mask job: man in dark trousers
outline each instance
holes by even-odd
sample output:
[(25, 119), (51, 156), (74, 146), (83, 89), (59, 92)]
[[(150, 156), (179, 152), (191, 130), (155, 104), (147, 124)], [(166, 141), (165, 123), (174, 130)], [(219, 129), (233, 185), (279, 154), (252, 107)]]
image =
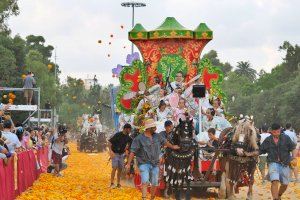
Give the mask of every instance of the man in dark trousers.
[(127, 123), (123, 127), (123, 131), (116, 133), (109, 141), (109, 151), (112, 162), (111, 184), (110, 187), (113, 188), (115, 187), (114, 182), (115, 174), (117, 170), (117, 188), (121, 187), (120, 183), (121, 173), (124, 166), (125, 150), (131, 145), (132, 139), (129, 135), (130, 134), (132, 129), (131, 125)]
[[(269, 168), (268, 175), (269, 173), (269, 178), (271, 182), (271, 190), (272, 196), (274, 200), (280, 200), (282, 195), (286, 190), (289, 183), (290, 173), (291, 171), (290, 166), (296, 166), (297, 164), (295, 145), (290, 138), (290, 137), (282, 133), (280, 125), (275, 122), (271, 127), (272, 131), (270, 136), (266, 138), (260, 147), (260, 154), (267, 154), (267, 160)], [(279, 188), (279, 182), (282, 183)]]

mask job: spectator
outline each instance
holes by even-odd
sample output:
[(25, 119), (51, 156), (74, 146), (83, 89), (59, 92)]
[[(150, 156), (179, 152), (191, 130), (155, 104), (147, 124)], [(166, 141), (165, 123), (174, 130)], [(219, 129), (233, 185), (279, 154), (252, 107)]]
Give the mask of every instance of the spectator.
[(52, 117), (49, 115), (49, 111), (48, 110), (51, 110), (52, 106), (51, 108), (51, 104), (49, 100), (47, 100), (45, 104), (45, 108), (47, 111), (44, 112), (44, 118), (49, 118), (49, 116)]
[(130, 165), (135, 155), (136, 155), (138, 167), (138, 170), (141, 175), (142, 183), (142, 199), (145, 200), (147, 192), (148, 185), (151, 180), (151, 199), (154, 199), (155, 197), (156, 188), (158, 184), (159, 166), (158, 168), (159, 161), (159, 157), (161, 153), (161, 146), (165, 146), (172, 149), (179, 149), (179, 146), (173, 145), (167, 141), (158, 134), (155, 134), (156, 128), (156, 124), (153, 119), (149, 119), (145, 121), (145, 132), (137, 136), (133, 141), (131, 147), (131, 151), (126, 168), (128, 170), (130, 169)]
[(120, 183), (121, 173), (124, 166), (124, 155), (126, 148), (127, 148), (131, 145), (132, 139), (129, 135), (130, 134), (132, 129), (131, 125), (127, 123), (123, 127), (123, 131), (116, 133), (109, 141), (109, 150), (110, 156), (112, 163), (111, 182), (110, 188), (111, 187), (115, 187), (114, 182), (115, 174), (117, 170), (117, 187), (119, 188), (121, 187)]
[(51, 129), (49, 129), (47, 134), (46, 134), (49, 146), (48, 159), (49, 163), (51, 163), (52, 153), (53, 152), (49, 149), (52, 149), (52, 147), (54, 140), (54, 131)]
[(29, 147), (32, 148), (36, 147), (37, 141), (38, 139), (36, 135), (36, 131), (33, 129), (28, 130), (30, 131), (30, 136)]
[(27, 105), (31, 105), (34, 92), (33, 88), (36, 83), (35, 78), (34, 80), (33, 74), (32, 72), (28, 72), (27, 76), (26, 77), (23, 82), (24, 94), (25, 100), (26, 98), (26, 103)]
[(8, 162), (8, 158), (11, 157), (11, 153), (8, 152), (8, 151), (4, 146), (0, 145), (0, 160), (3, 159), (4, 161), (5, 166)]
[(7, 140), (4, 142), (6, 143), (8, 147), (8, 151), (11, 153), (15, 153), (21, 146), (21, 144), (16, 134), (15, 134), (11, 132), (12, 128), (12, 124), (11, 120), (5, 120), (3, 124), (4, 129), (2, 133), (3, 135)]
[(0, 159), (4, 159), (4, 163), (7, 164), (7, 159), (10, 155), (8, 151), (8, 148), (6, 144), (5, 143), (6, 139), (3, 135), (2, 137), (2, 131), (0, 131)]
[[(286, 135), (281, 133), (281, 128), (279, 124), (274, 123), (271, 127), (272, 129), (271, 133), (272, 135), (266, 138), (260, 147), (260, 154), (267, 154), (267, 160), (269, 168), (269, 178), (271, 182), (271, 193), (274, 200), (282, 199), (281, 197), (288, 187), (290, 175), (290, 165), (293, 166), (297, 164), (295, 145), (290, 138)], [(282, 183), (279, 188), (279, 182)], [(291, 155), (292, 152), (292, 157)]]
[[(262, 178), (262, 182), (264, 185), (265, 181), (265, 171), (267, 160), (267, 155), (269, 154), (265, 153), (267, 154), (261, 154), (259, 157), (259, 161), (258, 166), (261, 173)], [(270, 136), (272, 134), (268, 133), (268, 128), (267, 126), (263, 126), (261, 130), (260, 139), (260, 145), (262, 145), (262, 144), (266, 138)]]
[(24, 131), (23, 138), (23, 139), (21, 143), (22, 145), (25, 149), (29, 149), (30, 148), (29, 144), (30, 146), (29, 142), (30, 144), (30, 128), (28, 128)]
[[(292, 124), (291, 123), (287, 123), (285, 128), (287, 129), (284, 132), (284, 134), (288, 135), (294, 144), (297, 146), (297, 141), (298, 139), (296, 134), (293, 130), (292, 128)], [(299, 178), (298, 177), (298, 167), (296, 167), (298, 166), (294, 167), (292, 175), (293, 173), (295, 178), (295, 179), (290, 180), (293, 182), (300, 182)]]
[(62, 161), (62, 155), (64, 146), (68, 143), (66, 135), (67, 132), (68, 131), (61, 126), (60, 126), (57, 134), (54, 135), (52, 147), (52, 158), (54, 165), (55, 170), (54, 175), (58, 177), (61, 176), (62, 176), (60, 172), (61, 170), (60, 165), (61, 167)]
[(24, 137), (24, 131), (23, 127), (18, 127), (16, 131), (16, 134), (20, 143), (21, 143), (21, 148), (26, 149), (25, 145), (24, 147), (23, 145), (24, 141), (23, 143)]

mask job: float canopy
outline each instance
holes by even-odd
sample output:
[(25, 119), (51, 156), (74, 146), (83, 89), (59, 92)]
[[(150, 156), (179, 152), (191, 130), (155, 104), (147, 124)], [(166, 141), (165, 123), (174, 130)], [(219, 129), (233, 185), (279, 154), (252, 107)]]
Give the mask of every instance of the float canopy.
[(165, 39), (167, 38), (172, 39), (176, 38), (187, 39), (206, 39), (211, 40), (213, 37), (213, 32), (208, 27), (205, 23), (200, 23), (198, 27), (193, 31), (184, 27), (173, 17), (167, 17), (161, 25), (157, 28), (153, 30), (149, 31), (148, 31), (140, 24), (136, 24), (134, 28), (129, 32), (129, 40), (139, 40), (160, 39)]

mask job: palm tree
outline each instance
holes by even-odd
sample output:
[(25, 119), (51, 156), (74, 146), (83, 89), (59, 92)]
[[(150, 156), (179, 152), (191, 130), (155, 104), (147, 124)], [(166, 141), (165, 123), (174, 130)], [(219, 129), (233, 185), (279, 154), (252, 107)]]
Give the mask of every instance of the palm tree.
[(245, 61), (241, 61), (237, 63), (237, 69), (234, 71), (239, 75), (248, 77), (251, 81), (254, 81), (256, 78), (257, 73), (255, 69), (252, 68), (250, 63), (248, 61), (244, 62)]

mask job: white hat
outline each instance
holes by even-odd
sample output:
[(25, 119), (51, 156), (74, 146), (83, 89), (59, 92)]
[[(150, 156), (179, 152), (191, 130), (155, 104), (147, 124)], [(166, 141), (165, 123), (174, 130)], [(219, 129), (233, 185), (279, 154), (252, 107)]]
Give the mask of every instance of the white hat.
[(147, 129), (156, 127), (156, 122), (152, 119), (147, 119), (145, 122), (144, 129), (145, 127), (145, 131)]

